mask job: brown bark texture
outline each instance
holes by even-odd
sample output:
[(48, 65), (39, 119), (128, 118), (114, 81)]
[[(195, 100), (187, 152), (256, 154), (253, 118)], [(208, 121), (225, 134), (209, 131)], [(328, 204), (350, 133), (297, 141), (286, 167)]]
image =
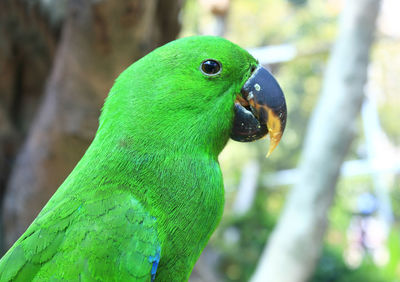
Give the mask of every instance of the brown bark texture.
[(314, 270), (319, 256), (328, 222), (328, 213), (333, 201), (341, 165), (354, 136), (356, 122), (364, 96), (363, 89), (366, 82), (370, 48), (372, 44), (376, 20), (381, 0), (347, 0), (339, 22), (339, 35), (330, 57), (325, 75), (320, 99), (312, 115), (306, 136), (303, 152), (299, 167), (300, 173), (298, 182), (292, 189), (278, 223), (270, 238), (267, 246), (262, 255), (254, 275), (251, 281), (256, 282), (260, 281), (299, 282), (308, 281)]
[(21, 140), (26, 134), (39, 103), (45, 81), (51, 66), (51, 61), (54, 54), (59, 28), (59, 24), (50, 24), (49, 19), (44, 16), (40, 15), (39, 5), (35, 4), (28, 5), (22, 0), (2, 0), (0, 4), (0, 132), (0, 190), (2, 195), (6, 184), (12, 160), (19, 147)]
[(118, 74), (135, 61), (158, 46), (176, 38), (180, 28), (178, 16), (181, 5), (181, 0), (167, 1), (147, 0), (108, 1), (68, 0), (61, 30), (61, 37), (56, 49), (53, 63), (38, 113), (32, 123), (27, 139), (19, 153), (11, 173), (4, 199), (3, 210), (3, 217), (5, 233), (5, 244), (7, 249), (20, 236), (70, 172), (84, 153), (95, 134), (98, 124), (98, 117), (105, 97)]
[[(1, 0), (0, 5), (0, 199), (2, 200), (15, 156), (23, 142), (38, 107), (48, 73), (49, 73), (59, 35), (60, 20), (55, 17), (51, 20), (43, 10), (44, 6), (37, 0)], [(57, 4), (61, 9), (63, 0), (59, 0)], [(0, 242), (4, 242), (1, 236)]]

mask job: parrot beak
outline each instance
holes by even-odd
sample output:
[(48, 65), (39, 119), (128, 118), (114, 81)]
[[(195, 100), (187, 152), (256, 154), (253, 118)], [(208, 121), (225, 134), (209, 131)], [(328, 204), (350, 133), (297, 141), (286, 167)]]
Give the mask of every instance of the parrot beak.
[(270, 145), (267, 158), (279, 143), (286, 125), (287, 111), (284, 95), (279, 85), (276, 80), (269, 71), (259, 65), (255, 70), (250, 77), (245, 83), (235, 102), (235, 114), (232, 132), (230, 137), (234, 140), (242, 142), (250, 142), (261, 138), (265, 136), (269, 133), (270, 137)]

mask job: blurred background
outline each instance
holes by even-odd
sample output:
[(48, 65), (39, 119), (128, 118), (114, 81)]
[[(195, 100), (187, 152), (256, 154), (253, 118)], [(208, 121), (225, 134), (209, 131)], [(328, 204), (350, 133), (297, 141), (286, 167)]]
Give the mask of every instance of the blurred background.
[(151, 0), (102, 1), (76, 0), (1, 0), (0, 5), (0, 153), (1, 236), (2, 254), (20, 236), (82, 156), (96, 132), (101, 106), (114, 80), (123, 69), (158, 46), (180, 37), (202, 34), (222, 36), (244, 47), (275, 75), (286, 95), (288, 107), (288, 119), (285, 133), (278, 148), (267, 158), (268, 139), (246, 144), (230, 141), (220, 156), (226, 191), (225, 212), (221, 223), (195, 267), (190, 281), (341, 281), (400, 281), (400, 17), (400, 2), (396, 0)]

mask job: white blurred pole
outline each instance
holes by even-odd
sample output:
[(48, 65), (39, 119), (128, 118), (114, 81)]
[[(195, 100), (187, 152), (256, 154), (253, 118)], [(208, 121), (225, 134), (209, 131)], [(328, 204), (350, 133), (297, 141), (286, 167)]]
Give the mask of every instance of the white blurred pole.
[(260, 167), (259, 163), (255, 159), (246, 164), (243, 170), (241, 179), (235, 201), (233, 207), (233, 214), (240, 216), (246, 213), (251, 207), (254, 201), (255, 196), (259, 177)]
[(289, 61), (294, 59), (298, 54), (297, 48), (291, 44), (284, 44), (280, 45), (275, 45), (259, 47), (250, 48), (246, 50), (254, 57), (259, 60), (260, 65), (265, 65), (277, 63), (281, 63)]
[(324, 78), (323, 87), (318, 103), (309, 122), (299, 167), (299, 181), (291, 190), (278, 223), (270, 237), (267, 245), (262, 254), (251, 282), (305, 282), (310, 278), (315, 268), (320, 253), (327, 224), (328, 213), (334, 199), (336, 183), (340, 172), (340, 168), (352, 140), (363, 98), (363, 91), (367, 77), (367, 71), (370, 47), (373, 41), (376, 19), (380, 4), (380, 0), (347, 0), (339, 21), (339, 34), (329, 60)]

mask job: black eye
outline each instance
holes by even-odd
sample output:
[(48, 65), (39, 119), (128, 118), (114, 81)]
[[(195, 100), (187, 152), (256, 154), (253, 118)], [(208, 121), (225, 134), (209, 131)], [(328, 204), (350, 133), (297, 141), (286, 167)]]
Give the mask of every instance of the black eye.
[(200, 68), (203, 73), (204, 74), (208, 76), (212, 76), (216, 75), (220, 73), (222, 68), (221, 64), (218, 61), (210, 59), (206, 59), (208, 60), (203, 61), (200, 67)]

